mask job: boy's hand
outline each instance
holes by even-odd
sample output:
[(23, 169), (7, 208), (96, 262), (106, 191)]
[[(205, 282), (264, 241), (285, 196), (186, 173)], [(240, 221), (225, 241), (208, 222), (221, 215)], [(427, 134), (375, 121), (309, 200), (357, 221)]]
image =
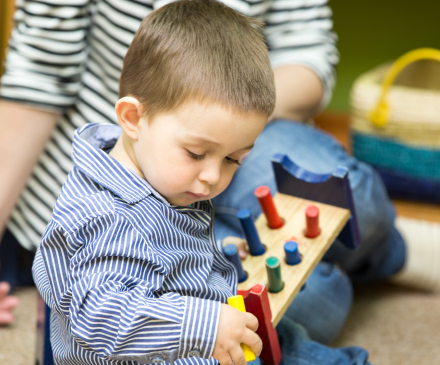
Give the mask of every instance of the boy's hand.
[(222, 243), (224, 248), (227, 244), (234, 244), (237, 248), (239, 253), (240, 259), (244, 260), (247, 256), (246, 247), (246, 240), (239, 237), (231, 236), (227, 236), (229, 237), (224, 238)]
[(260, 355), (262, 348), (262, 341), (255, 332), (258, 328), (258, 321), (256, 317), (250, 313), (242, 312), (226, 304), (222, 304), (220, 318), (216, 340), (212, 356), (219, 361), (221, 365), (232, 365), (232, 361), (236, 365), (246, 365), (245, 357), (240, 345), (242, 343), (249, 346), (256, 356)]

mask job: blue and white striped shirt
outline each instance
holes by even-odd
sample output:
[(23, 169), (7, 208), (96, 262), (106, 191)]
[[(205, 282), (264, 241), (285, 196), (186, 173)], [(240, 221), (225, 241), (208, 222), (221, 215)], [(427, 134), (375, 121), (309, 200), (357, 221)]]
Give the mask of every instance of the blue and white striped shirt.
[[(113, 360), (122, 360), (124, 364), (151, 363), (154, 356), (160, 356), (168, 362), (177, 359), (177, 364), (217, 364), (211, 356), (216, 338), (221, 303), (226, 303), (229, 296), (237, 294), (237, 279), (235, 270), (217, 247), (214, 240), (212, 203), (208, 201), (197, 202), (191, 207), (172, 206), (143, 179), (104, 152), (113, 147), (121, 132), (120, 127), (108, 124), (90, 124), (76, 130), (73, 143), (73, 169), (70, 173), (55, 206), (52, 217), (41, 241), (34, 263), (34, 275), (39, 291), (52, 310), (51, 327), (51, 340), (55, 358), (58, 364), (114, 364)], [(191, 352), (200, 353), (200, 357), (189, 357)]]

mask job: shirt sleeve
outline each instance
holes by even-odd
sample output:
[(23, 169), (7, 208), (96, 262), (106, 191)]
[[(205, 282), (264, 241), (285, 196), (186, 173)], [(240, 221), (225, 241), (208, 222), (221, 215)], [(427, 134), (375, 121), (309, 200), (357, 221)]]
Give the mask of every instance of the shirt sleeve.
[[(221, 303), (193, 297), (183, 296), (175, 292), (166, 293), (160, 296), (157, 294), (167, 274), (168, 267), (126, 219), (116, 215), (106, 215), (95, 218), (73, 233), (67, 233), (58, 225), (52, 221), (49, 225), (40, 245), (41, 264), (34, 264), (34, 276), (41, 277), (42, 266), (47, 274), (55, 310), (60, 314), (69, 318), (71, 323), (71, 332), (80, 346), (109, 360), (137, 361), (141, 363), (150, 363), (153, 356), (166, 354), (166, 359), (187, 358), (191, 350), (197, 349), (202, 358), (210, 359), (214, 347), (219, 320)], [(36, 273), (37, 268), (41, 274)], [(40, 279), (37, 283), (45, 281)]]
[(17, 0), (14, 18), (15, 26), (12, 31), (9, 43), (9, 48), (5, 62), (5, 72), (1, 80), (0, 94), (2, 98), (20, 102), (46, 109), (58, 111), (73, 104), (80, 87), (80, 79), (87, 56), (87, 37), (92, 9), (92, 0), (78, 0), (50, 1), (45, 2)]
[(336, 74), (335, 69), (340, 57), (336, 47), (337, 37), (333, 31), (332, 11), (327, 5), (328, 0), (275, 0), (265, 19), (265, 34), (270, 54), (271, 61), (273, 68), (291, 64), (301, 65), (309, 68), (316, 73), (321, 80), (324, 88), (324, 94), (319, 109), (323, 108), (328, 104), (334, 87)]

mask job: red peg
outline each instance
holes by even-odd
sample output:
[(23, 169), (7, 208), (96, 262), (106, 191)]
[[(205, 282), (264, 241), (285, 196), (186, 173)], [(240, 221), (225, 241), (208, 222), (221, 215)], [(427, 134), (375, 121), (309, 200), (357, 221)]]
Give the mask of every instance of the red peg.
[(256, 189), (254, 193), (258, 200), (264, 214), (265, 214), (267, 221), (269, 227), (273, 229), (279, 228), (283, 226), (283, 220), (279, 215), (276, 208), (271, 195), (270, 190), (267, 186), (261, 186)]
[(317, 237), (320, 233), (319, 222), (319, 208), (313, 205), (311, 205), (306, 208), (305, 214), (306, 212), (306, 225), (305, 236), (309, 238), (313, 238)]

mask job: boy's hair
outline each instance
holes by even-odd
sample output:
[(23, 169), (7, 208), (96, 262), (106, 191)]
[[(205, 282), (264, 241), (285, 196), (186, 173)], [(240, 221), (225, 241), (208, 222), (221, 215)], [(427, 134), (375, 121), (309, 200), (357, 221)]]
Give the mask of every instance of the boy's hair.
[(149, 14), (142, 22), (125, 56), (120, 81), (119, 97), (132, 96), (138, 99), (145, 107), (145, 115), (152, 119), (157, 114), (174, 110), (186, 102), (213, 102), (241, 112), (257, 112), (269, 116), (273, 111), (275, 103), (275, 91), (274, 78), (268, 55), (268, 51), (262, 33), (262, 23), (255, 19), (243, 16), (223, 4), (213, 0), (185, 0), (171, 3)]

